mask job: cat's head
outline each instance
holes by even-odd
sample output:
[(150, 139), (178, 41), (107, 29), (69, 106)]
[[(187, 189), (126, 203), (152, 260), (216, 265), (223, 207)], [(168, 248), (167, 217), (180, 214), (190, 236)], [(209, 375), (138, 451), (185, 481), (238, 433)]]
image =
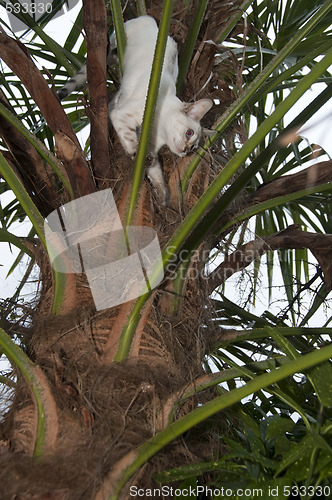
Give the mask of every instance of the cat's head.
[(176, 114), (176, 119), (173, 123), (170, 140), (168, 141), (168, 145), (172, 152), (180, 156), (184, 156), (197, 147), (201, 134), (201, 128), (200, 121), (213, 105), (213, 101), (209, 99), (202, 99), (192, 104), (184, 104), (181, 110)]

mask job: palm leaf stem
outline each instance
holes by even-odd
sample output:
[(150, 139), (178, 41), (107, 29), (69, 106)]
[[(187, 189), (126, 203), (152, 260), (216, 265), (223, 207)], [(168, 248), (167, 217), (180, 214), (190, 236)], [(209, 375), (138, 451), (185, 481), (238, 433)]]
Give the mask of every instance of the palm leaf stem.
[(133, 217), (137, 202), (139, 190), (144, 173), (146, 155), (148, 151), (150, 134), (152, 129), (154, 114), (157, 101), (163, 63), (171, 18), (173, 5), (173, 0), (168, 0), (164, 4), (155, 50), (151, 73), (141, 132), (140, 138), (133, 171), (132, 183), (128, 208), (126, 219), (126, 226), (130, 226)]
[(205, 11), (209, 0), (201, 0), (198, 5), (198, 6), (192, 25), (189, 30), (188, 35), (184, 47), (179, 66), (179, 72), (177, 82), (177, 91), (180, 91), (185, 79), (190, 63), (191, 59), (197, 39), (198, 34), (204, 17)]
[(122, 12), (121, 0), (111, 0), (111, 7), (112, 15), (116, 37), (118, 56), (119, 56), (120, 66), (121, 73), (123, 74), (124, 55), (125, 51), (126, 43), (126, 37)]
[(47, 412), (44, 407), (43, 396), (43, 389), (40, 384), (39, 378), (36, 372), (36, 366), (29, 358), (13, 341), (1, 327), (0, 329), (0, 344), (5, 354), (21, 372), (25, 379), (32, 393), (36, 403), (38, 416), (37, 428), (34, 452), (35, 456), (41, 456), (45, 447), (45, 441), (47, 429), (47, 417), (46, 419)]

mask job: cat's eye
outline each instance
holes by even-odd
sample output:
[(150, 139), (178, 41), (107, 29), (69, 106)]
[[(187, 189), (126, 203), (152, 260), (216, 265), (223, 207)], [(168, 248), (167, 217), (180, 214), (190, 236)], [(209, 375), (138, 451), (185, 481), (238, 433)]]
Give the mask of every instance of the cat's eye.
[(194, 134), (194, 131), (192, 129), (188, 129), (186, 132), (186, 136), (189, 140)]

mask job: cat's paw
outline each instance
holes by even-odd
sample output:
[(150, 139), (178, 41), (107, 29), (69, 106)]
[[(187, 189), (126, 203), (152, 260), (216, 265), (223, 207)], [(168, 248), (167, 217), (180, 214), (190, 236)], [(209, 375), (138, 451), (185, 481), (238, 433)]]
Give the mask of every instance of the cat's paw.
[(161, 205), (166, 206), (168, 205), (169, 195), (168, 189), (165, 182), (161, 166), (155, 155), (151, 154), (154, 160), (152, 164), (148, 169), (148, 177), (157, 195), (157, 197)]
[(169, 204), (169, 199), (170, 197), (168, 188), (165, 186), (163, 186), (163, 190), (162, 194), (160, 198), (160, 202), (163, 206), (167, 207)]
[(127, 155), (132, 159), (134, 160), (136, 156), (137, 150), (138, 145), (136, 141), (126, 141), (125, 144), (123, 140), (121, 140), (123, 146)]
[(145, 167), (147, 168), (151, 168), (154, 164), (156, 161), (156, 157), (153, 153), (149, 153), (146, 157), (145, 162)]
[(166, 185), (159, 184), (155, 183), (152, 183), (153, 188), (155, 192), (157, 199), (161, 206), (167, 207), (169, 203), (169, 191)]

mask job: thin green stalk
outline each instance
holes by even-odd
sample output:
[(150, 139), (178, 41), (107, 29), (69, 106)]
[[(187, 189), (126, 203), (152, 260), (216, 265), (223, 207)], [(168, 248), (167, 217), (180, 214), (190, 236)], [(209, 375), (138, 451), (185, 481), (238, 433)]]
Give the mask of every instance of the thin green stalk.
[(16, 387), (16, 383), (14, 381), (7, 377), (2, 375), (0, 375), (0, 383), (7, 386), (7, 387), (15, 389), (14, 388)]
[(196, 42), (197, 42), (197, 37), (204, 17), (206, 8), (209, 0), (201, 0), (198, 5), (198, 7), (194, 19), (193, 23), (189, 29), (188, 34), (183, 51), (179, 66), (179, 72), (177, 82), (177, 91), (180, 91), (185, 79), (190, 63)]
[(44, 219), (31, 199), (22, 184), (19, 178), (13, 171), (0, 151), (0, 173), (16, 196), (26, 214), (27, 214), (45, 248), (46, 248), (46, 242), (44, 232)]
[[(257, 328), (244, 332), (246, 333), (241, 334), (235, 338), (226, 340), (222, 340), (215, 344), (215, 348), (222, 348), (226, 349), (229, 345), (234, 344), (248, 340), (253, 341), (265, 339), (269, 336), (267, 333), (266, 327), (262, 328)], [(282, 332), (283, 337), (294, 336), (298, 336), (300, 337), (305, 335), (307, 336), (332, 335), (332, 328), (325, 327), (319, 328), (293, 327), (282, 327), (277, 331)]]
[(52, 307), (52, 314), (58, 315), (60, 312), (64, 297), (66, 280), (67, 275), (65, 273), (61, 273), (53, 269), (54, 283), (54, 289)]
[(121, 0), (111, 0), (111, 8), (113, 21), (117, 44), (117, 48), (120, 64), (120, 68), (122, 75), (123, 73), (124, 56), (126, 44), (126, 37), (122, 12)]
[[(10, 268), (6, 276), (6, 278), (14, 271), (21, 261), (25, 253), (27, 253), (22, 250), (21, 250), (13, 263)], [(32, 238), (36, 235), (34, 227), (32, 227), (29, 232), (27, 236), (27, 238), (33, 239)], [(31, 262), (34, 262), (34, 259), (32, 259), (29, 265), (30, 267)], [(22, 279), (21, 282), (22, 284)]]
[(173, 423), (147, 441), (139, 447), (131, 464), (123, 472), (114, 489), (114, 493), (110, 495), (109, 500), (118, 500), (122, 490), (132, 476), (153, 456), (164, 447), (182, 434), (208, 418), (240, 401), (244, 398), (284, 379), (297, 373), (301, 373), (331, 358), (332, 356), (332, 344), (293, 360), (290, 360), (278, 368), (272, 369), (269, 373), (265, 373), (248, 382), (243, 386), (232, 390), (197, 408), (177, 421)]
[(255, 0), (244, 0), (242, 4), (237, 8), (234, 15), (230, 17), (230, 18), (222, 32), (218, 35), (218, 41), (219, 43), (223, 43), (223, 42), (237, 24), (243, 15), (249, 7)]
[[(247, 106), (249, 107), (253, 105), (254, 103), (259, 101), (262, 97), (267, 95), (274, 90), (277, 90), (281, 88), (293, 88), (295, 84), (293, 81), (288, 84), (285, 83), (289, 78), (297, 72), (301, 70), (305, 66), (307, 66), (311, 63), (318, 57), (322, 55), (330, 48), (332, 44), (332, 40), (329, 40), (300, 59), (292, 66), (288, 69), (280, 73), (274, 77), (270, 80), (258, 90), (252, 98), (248, 101)], [(329, 83), (326, 78), (323, 82)]]
[[(170, 469), (158, 472), (154, 474), (153, 479), (157, 482), (162, 484), (165, 483), (173, 483), (176, 481), (182, 481), (203, 475), (205, 473), (210, 473), (216, 471), (218, 474), (222, 468), (222, 464), (233, 458), (230, 454), (225, 454), (212, 462), (202, 462), (195, 464), (185, 465)], [(238, 468), (242, 466), (236, 464), (235, 460), (232, 460), (234, 468)], [(184, 495), (178, 498), (184, 498)], [(228, 472), (230, 469), (228, 465)], [(215, 496), (214, 500), (218, 498)]]
[(241, 110), (248, 102), (252, 97), (266, 81), (269, 77), (314, 27), (332, 8), (332, 0), (327, 0), (316, 13), (293, 37), (277, 54), (266, 66), (253, 81), (247, 86), (239, 97), (226, 111), (219, 119), (215, 127), (216, 134), (210, 138), (189, 164), (184, 175), (181, 185), (182, 192), (185, 192), (188, 186), (190, 178), (205, 154), (222, 133), (233, 121)]
[(192, 255), (187, 258), (181, 261), (179, 266), (176, 270), (175, 278), (172, 278), (172, 290), (174, 294), (171, 301), (170, 308), (170, 314), (173, 315), (179, 311), (180, 305), (183, 299), (183, 288), (187, 278), (187, 273), (191, 263), (192, 259)]
[(136, 0), (137, 9), (138, 13), (138, 16), (142, 16), (147, 15), (146, 5), (145, 4), (145, 0)]
[(23, 124), (10, 110), (0, 103), (0, 114), (5, 117), (7, 121), (13, 125), (28, 141), (36, 150), (39, 154), (51, 167), (67, 189), (72, 199), (74, 199), (74, 196), (72, 188), (66, 177), (63, 173), (61, 169), (60, 163), (56, 157), (47, 149), (41, 141), (26, 128)]
[(146, 155), (148, 151), (150, 134), (152, 128), (155, 109), (157, 101), (160, 81), (169, 28), (171, 19), (173, 4), (173, 0), (167, 0), (164, 4), (155, 50), (150, 79), (145, 109), (140, 138), (133, 171), (133, 175), (128, 210), (126, 220), (126, 226), (130, 226), (134, 213), (141, 183), (144, 173)]
[(18, 248), (23, 252), (27, 254), (32, 257), (33, 255), (31, 251), (25, 246), (22, 239), (10, 233), (6, 230), (2, 228), (0, 228), (0, 241), (5, 242), (12, 244)]
[(152, 292), (150, 291), (149, 293), (140, 296), (135, 303), (133, 308), (130, 314), (126, 325), (123, 330), (121, 335), (117, 352), (114, 359), (115, 362), (119, 362), (127, 358), (130, 350), (132, 340), (136, 330), (140, 316), (141, 311), (146, 302), (150, 296)]
[(22, 373), (35, 399), (38, 416), (37, 430), (34, 453), (37, 456), (41, 456), (45, 447), (45, 441), (47, 422), (46, 417), (47, 413), (43, 403), (43, 389), (40, 385), (38, 377), (36, 374), (36, 367), (32, 361), (28, 357), (11, 339), (4, 330), (0, 327), (0, 344), (4, 353)]

